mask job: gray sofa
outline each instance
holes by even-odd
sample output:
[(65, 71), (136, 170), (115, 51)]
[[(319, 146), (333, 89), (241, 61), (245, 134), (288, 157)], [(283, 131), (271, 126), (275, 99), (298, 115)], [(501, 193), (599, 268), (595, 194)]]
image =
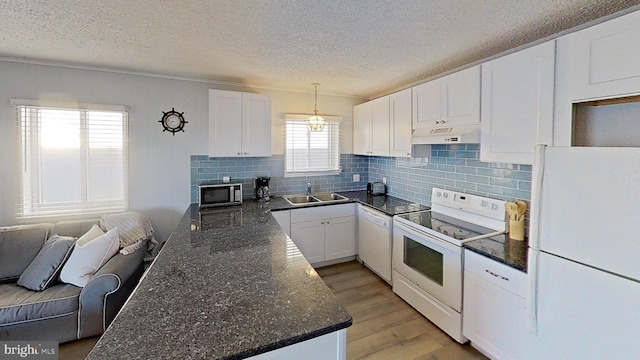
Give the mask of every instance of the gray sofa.
[(124, 255), (119, 252), (106, 262), (91, 278), (88, 284), (82, 288), (72, 285), (57, 282), (41, 291), (33, 291), (17, 285), (16, 281), (38, 253), (51, 234), (79, 237), (85, 233), (95, 224), (99, 224), (99, 219), (92, 220), (65, 221), (54, 224), (44, 224), (7, 228), (0, 228), (0, 259), (11, 260), (0, 262), (5, 278), (0, 281), (0, 340), (29, 340), (65, 342), (97, 335), (104, 332), (123, 305), (137, 284), (143, 272), (143, 261), (146, 251), (146, 247), (141, 248), (130, 254)]

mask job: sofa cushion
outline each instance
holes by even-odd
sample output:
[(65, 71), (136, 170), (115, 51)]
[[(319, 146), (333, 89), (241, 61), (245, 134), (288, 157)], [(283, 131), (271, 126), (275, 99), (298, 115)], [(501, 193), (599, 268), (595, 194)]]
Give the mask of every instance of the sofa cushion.
[(43, 246), (38, 254), (28, 267), (27, 267), (18, 280), (17, 284), (26, 288), (37, 291), (43, 290), (55, 279), (63, 265), (71, 253), (76, 238), (63, 236), (54, 234)]
[(119, 248), (119, 241), (117, 227), (98, 237), (89, 236), (84, 236), (90, 233), (98, 233), (99, 229), (96, 224), (89, 232), (78, 239), (70, 257), (64, 265), (59, 276), (60, 281), (82, 287), (88, 283), (92, 275), (98, 270), (112, 257), (116, 254)]
[(79, 296), (82, 288), (67, 284), (60, 284), (50, 287), (43, 291), (34, 291), (23, 288), (14, 284), (0, 284), (0, 329), (5, 326), (17, 323), (32, 321), (60, 316), (78, 311), (79, 307)]
[(69, 236), (79, 238), (83, 235), (87, 233), (94, 225), (99, 225), (99, 219), (81, 219), (79, 220), (60, 221), (55, 223), (53, 229), (51, 233), (65, 236)]
[(34, 259), (42, 247), (53, 225), (51, 224), (38, 224), (34, 225), (26, 225), (20, 226), (0, 227), (0, 265), (0, 281), (7, 280), (17, 279)]

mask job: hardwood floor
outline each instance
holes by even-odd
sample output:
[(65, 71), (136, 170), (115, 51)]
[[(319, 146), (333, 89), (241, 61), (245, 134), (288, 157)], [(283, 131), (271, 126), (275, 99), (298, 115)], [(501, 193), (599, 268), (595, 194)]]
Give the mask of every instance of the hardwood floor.
[(59, 360), (81, 360), (85, 358), (94, 346), (100, 337), (98, 336), (94, 337), (88, 338), (65, 343), (59, 345)]
[(452, 339), (395, 294), (389, 285), (378, 277), (371, 271), (356, 261), (317, 269), (318, 273), (341, 301), (353, 317), (353, 324), (347, 331), (347, 360), (366, 359), (408, 359), (432, 360), (453, 359), (458, 360), (485, 359), (487, 358), (467, 344), (461, 345)]
[[(353, 316), (353, 324), (347, 331), (347, 360), (366, 359), (396, 359), (407, 360), (411, 359), (428, 360), (478, 360), (487, 358), (467, 344), (460, 345), (425, 318), (395, 294), (389, 285), (378, 277), (371, 271), (356, 261), (316, 269), (317, 272)], [(85, 358), (99, 338), (94, 337), (60, 345), (60, 360), (80, 360)]]

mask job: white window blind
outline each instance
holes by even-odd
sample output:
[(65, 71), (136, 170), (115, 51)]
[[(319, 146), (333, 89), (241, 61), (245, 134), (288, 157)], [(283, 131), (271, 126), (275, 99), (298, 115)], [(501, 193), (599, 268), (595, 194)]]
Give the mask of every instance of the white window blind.
[(109, 106), (96, 106), (96, 110), (40, 106), (28, 104), (17, 104), (12, 101), (15, 107), (20, 130), (20, 137), (22, 185), (20, 200), (17, 209), (17, 218), (33, 218), (80, 214), (84, 215), (123, 211), (128, 208), (128, 117), (125, 107)]
[(295, 116), (289, 115), (286, 119), (286, 131), (285, 176), (298, 176), (328, 174), (339, 173), (341, 169), (340, 164), (339, 141), (339, 121), (334, 120), (327, 123), (321, 132), (310, 132), (305, 124), (304, 119), (308, 116)]

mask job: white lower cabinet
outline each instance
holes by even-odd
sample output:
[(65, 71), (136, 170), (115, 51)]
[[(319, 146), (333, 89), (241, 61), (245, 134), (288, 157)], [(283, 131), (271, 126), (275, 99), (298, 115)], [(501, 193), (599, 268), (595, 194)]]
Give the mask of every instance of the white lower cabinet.
[(248, 358), (248, 360), (269, 360), (292, 359), (319, 360), (326, 360), (330, 359), (341, 360), (346, 360), (346, 329), (342, 329), (337, 331), (277, 349)]
[(291, 230), (290, 237), (308, 261), (312, 264), (356, 255), (355, 216), (355, 203), (348, 204), (330, 205), (291, 210)]
[(290, 236), (307, 261), (312, 264), (325, 260), (325, 225), (323, 220), (311, 220), (313, 221), (308, 221), (291, 224), (291, 232)]
[(527, 301), (527, 274), (465, 249), (464, 293), (463, 308), (463, 335), (471, 341), (472, 345), (493, 359), (522, 359), (527, 358), (530, 334), (528, 324)]

